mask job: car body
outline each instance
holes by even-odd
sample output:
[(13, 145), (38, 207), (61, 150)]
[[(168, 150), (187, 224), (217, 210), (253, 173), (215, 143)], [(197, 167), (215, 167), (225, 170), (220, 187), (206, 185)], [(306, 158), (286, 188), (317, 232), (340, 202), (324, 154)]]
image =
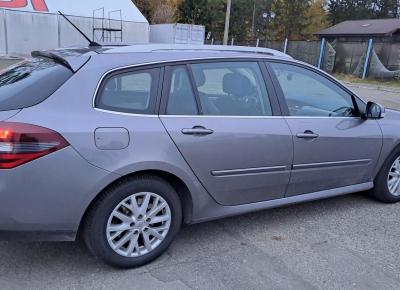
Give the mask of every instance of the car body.
[[(35, 240), (73, 241), (82, 229), (90, 209), (104, 191), (130, 177), (150, 175), (162, 179), (172, 186), (180, 200), (184, 224), (191, 224), (296, 203), (373, 189), (378, 175), (387, 160), (398, 148), (400, 140), (400, 112), (387, 109), (385, 119), (382, 111), (371, 117), (366, 102), (329, 75), (313, 67), (274, 50), (231, 47), (145, 45), (108, 48), (70, 49), (33, 53), (36, 58), (52, 61), (72, 72), (47, 97), (19, 105), (7, 101), (4, 106), (12, 109), (0, 111), (0, 142), (2, 129), (27, 124), (51, 130), (67, 143), (63, 146), (47, 154), (12, 168), (0, 169), (0, 229), (2, 237)], [(341, 98), (352, 101), (351, 105), (332, 112), (324, 107), (340, 105)], [(327, 100), (315, 98), (325, 89), (338, 97)], [(42, 87), (55, 81), (47, 80), (32, 85)], [(191, 102), (183, 100), (186, 96), (194, 96), (194, 106), (190, 107)], [(128, 99), (134, 95), (136, 100), (134, 104)], [(379, 111), (380, 107), (375, 104), (369, 104)], [(58, 73), (51, 73), (53, 79)]]

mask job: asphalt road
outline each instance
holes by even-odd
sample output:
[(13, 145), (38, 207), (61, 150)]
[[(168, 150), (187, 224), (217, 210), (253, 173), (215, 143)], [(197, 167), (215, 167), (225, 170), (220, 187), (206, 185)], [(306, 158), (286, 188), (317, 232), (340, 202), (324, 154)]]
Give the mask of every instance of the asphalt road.
[[(152, 264), (138, 269), (123, 271), (108, 267), (91, 257), (83, 247), (74, 243), (38, 243), (0, 242), (0, 289), (297, 289), (400, 289), (400, 205), (387, 205), (376, 202), (361, 194), (352, 195), (255, 213), (233, 218), (185, 227), (166, 254)], [(374, 99), (388, 106), (400, 108), (400, 91), (389, 89), (380, 90), (363, 85), (359, 87), (351, 86), (367, 99)]]

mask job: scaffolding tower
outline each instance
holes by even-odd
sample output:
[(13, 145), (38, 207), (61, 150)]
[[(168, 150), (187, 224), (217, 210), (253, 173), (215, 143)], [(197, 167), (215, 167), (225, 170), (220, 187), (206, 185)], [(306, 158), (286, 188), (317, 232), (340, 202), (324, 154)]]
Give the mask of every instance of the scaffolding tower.
[(106, 18), (105, 11), (105, 7), (93, 10), (93, 40), (101, 42), (119, 42), (117, 41), (123, 42), (123, 27), (122, 10), (116, 10), (108, 12), (108, 19)]

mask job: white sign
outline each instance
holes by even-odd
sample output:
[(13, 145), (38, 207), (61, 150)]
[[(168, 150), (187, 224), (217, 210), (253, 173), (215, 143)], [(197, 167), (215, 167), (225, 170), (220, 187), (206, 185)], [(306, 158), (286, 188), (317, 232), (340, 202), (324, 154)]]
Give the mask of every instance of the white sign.
[[(67, 15), (90, 17), (93, 17), (93, 11), (100, 8), (104, 8), (106, 18), (108, 18), (108, 13), (117, 10), (122, 10), (122, 17), (124, 21), (144, 22), (148, 22), (131, 0), (0, 0), (0, 8), (27, 11), (32, 12), (53, 13), (57, 13), (60, 11)], [(102, 13), (97, 12), (96, 17), (102, 17)], [(115, 14), (111, 15), (115, 17)]]

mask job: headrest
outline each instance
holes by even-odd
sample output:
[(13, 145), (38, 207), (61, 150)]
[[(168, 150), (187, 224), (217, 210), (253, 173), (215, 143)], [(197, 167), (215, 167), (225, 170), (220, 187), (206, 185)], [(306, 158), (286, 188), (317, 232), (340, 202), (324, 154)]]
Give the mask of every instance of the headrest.
[(204, 71), (200, 69), (195, 69), (193, 72), (194, 77), (197, 87), (201, 87), (205, 85), (206, 81), (206, 77)]
[(110, 79), (112, 80), (108, 81), (105, 87), (105, 90), (108, 91), (116, 91), (117, 88), (116, 79)]
[(245, 76), (239, 73), (232, 73), (225, 75), (223, 81), (223, 91), (228, 94), (238, 96), (247, 96), (252, 94), (254, 90), (250, 80)]

